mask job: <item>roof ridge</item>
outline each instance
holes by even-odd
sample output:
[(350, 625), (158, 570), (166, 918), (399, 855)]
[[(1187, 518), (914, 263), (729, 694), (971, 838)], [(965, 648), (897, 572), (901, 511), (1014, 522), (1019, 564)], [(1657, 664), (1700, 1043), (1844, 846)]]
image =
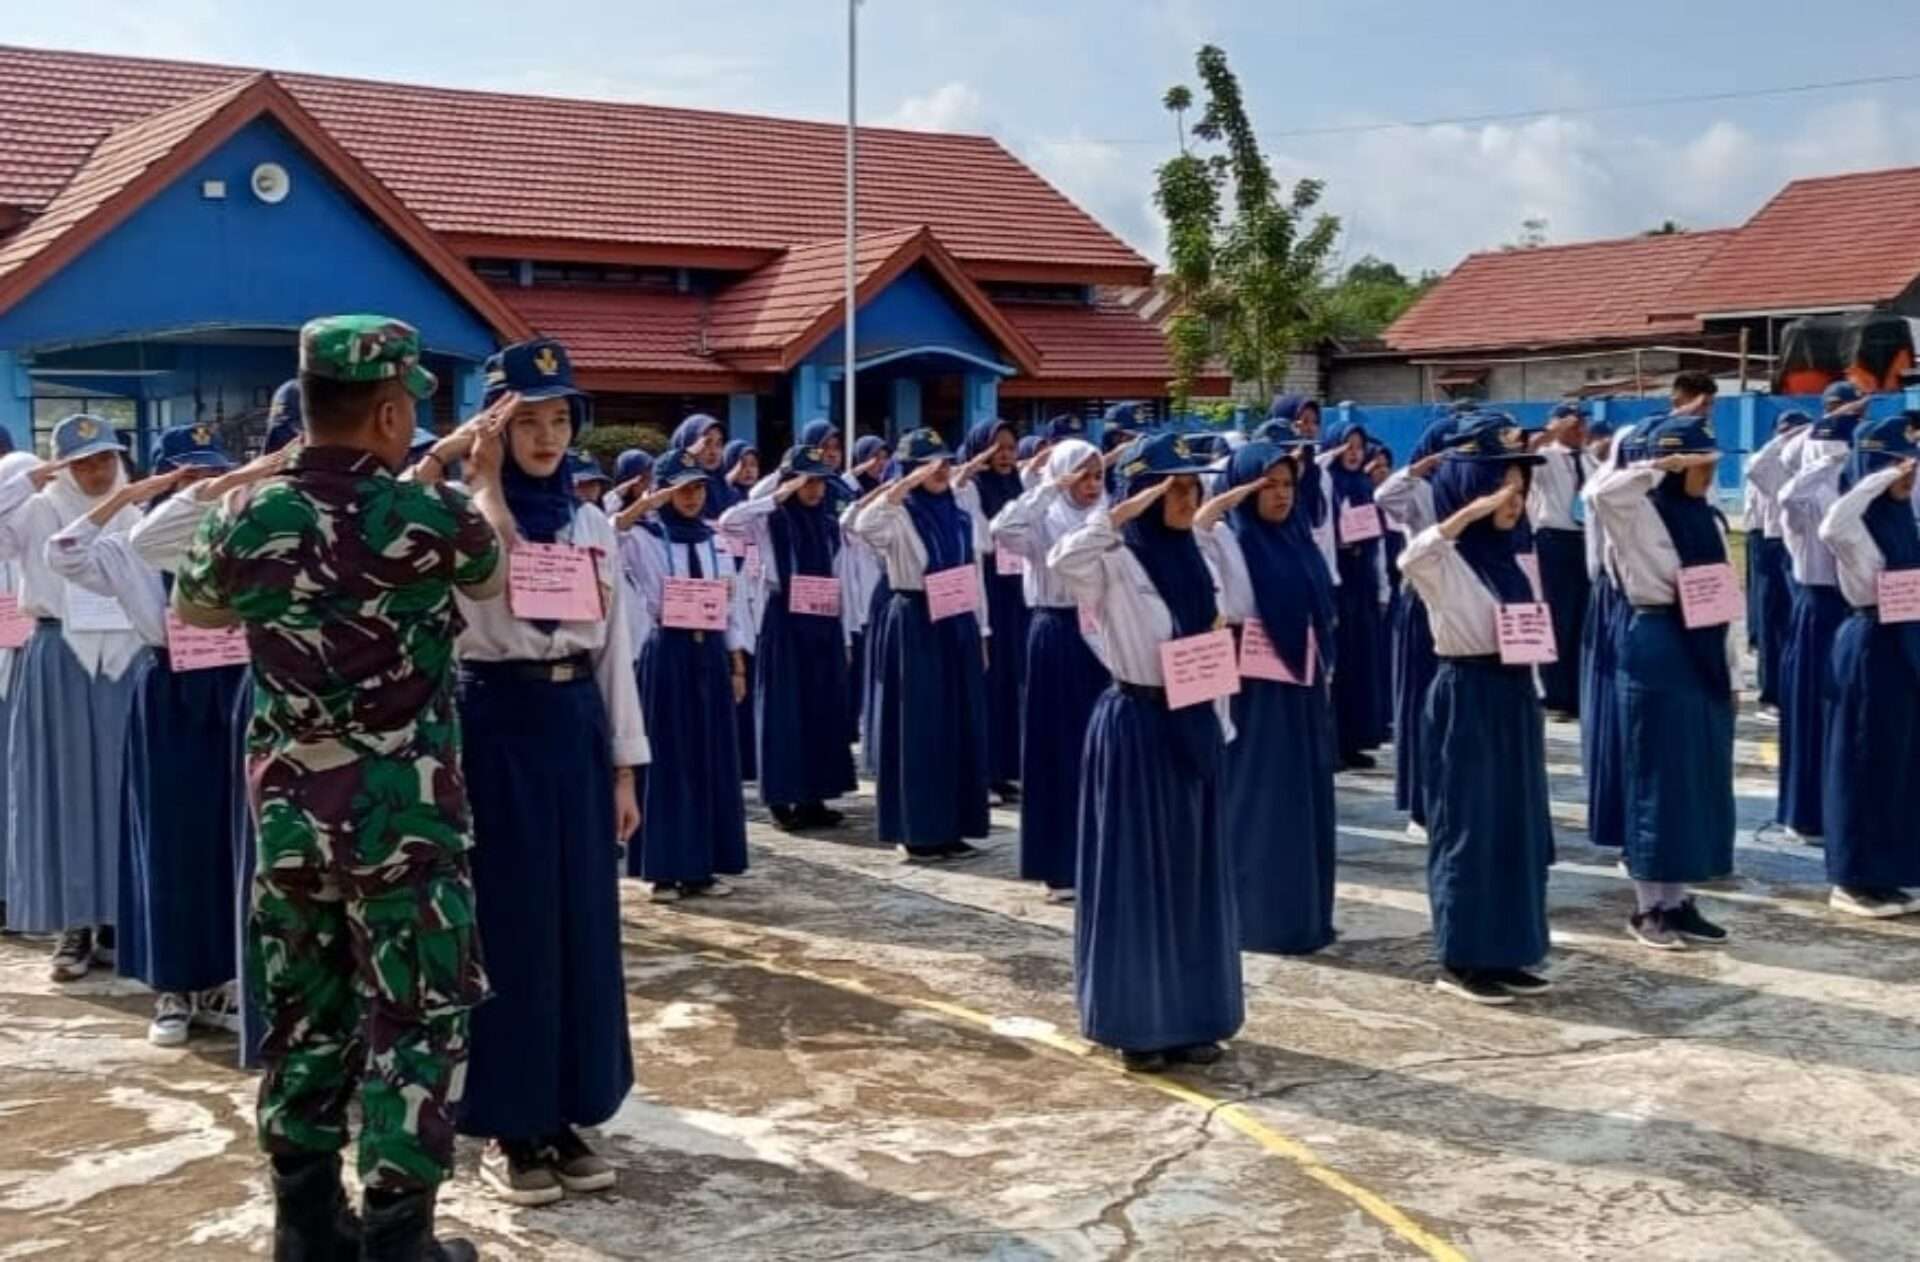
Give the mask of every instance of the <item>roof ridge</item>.
[(1799, 185), (1828, 183), (1877, 177), (1920, 174), (1920, 163), (1900, 166), (1862, 169), (1799, 177), (1789, 180), (1775, 196)]
[(1593, 248), (1631, 244), (1659, 243), (1739, 233), (1743, 225), (1725, 225), (1710, 228), (1688, 229), (1673, 233), (1657, 232), (1645, 232), (1629, 235), (1523, 247), (1499, 247), (1471, 252), (1461, 261), (1487, 257), (1500, 258), (1516, 256), (1525, 257)]

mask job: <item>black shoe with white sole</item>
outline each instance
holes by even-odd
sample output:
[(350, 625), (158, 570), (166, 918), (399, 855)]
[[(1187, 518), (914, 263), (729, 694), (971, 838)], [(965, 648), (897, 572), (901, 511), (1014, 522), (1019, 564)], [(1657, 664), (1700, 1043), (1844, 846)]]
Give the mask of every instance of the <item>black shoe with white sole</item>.
[(494, 1140), (488, 1144), (482, 1156), (481, 1169), (482, 1182), (504, 1201), (519, 1206), (536, 1206), (550, 1204), (564, 1198), (565, 1189), (553, 1167), (547, 1150), (533, 1143), (519, 1140)]
[(1124, 1068), (1129, 1072), (1138, 1073), (1161, 1073), (1168, 1067), (1169, 1061), (1167, 1055), (1160, 1051), (1122, 1051), (1121, 1057)]
[(1728, 930), (1708, 920), (1699, 912), (1696, 900), (1689, 896), (1676, 908), (1666, 909), (1667, 926), (1682, 937), (1692, 941), (1711, 944), (1723, 943), (1729, 938)]
[(1552, 982), (1546, 978), (1525, 970), (1514, 968), (1510, 969), (1489, 970), (1487, 975), (1494, 984), (1511, 995), (1527, 997), (1543, 994), (1552, 989)]
[(1436, 987), (1446, 992), (1475, 1003), (1490, 1006), (1505, 1006), (1513, 1003), (1513, 995), (1497, 983), (1484, 970), (1443, 968), (1435, 983)]

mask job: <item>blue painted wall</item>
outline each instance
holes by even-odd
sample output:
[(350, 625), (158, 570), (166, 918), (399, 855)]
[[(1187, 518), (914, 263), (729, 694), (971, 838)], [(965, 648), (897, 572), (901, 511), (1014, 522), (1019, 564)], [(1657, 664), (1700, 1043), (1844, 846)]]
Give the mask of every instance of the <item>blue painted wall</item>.
[[(863, 361), (887, 354), (917, 348), (942, 347), (990, 363), (1004, 363), (1004, 356), (921, 268), (913, 268), (858, 308), (856, 321), (857, 357)], [(838, 367), (844, 361), (844, 328), (835, 331), (807, 357), (807, 362), (825, 368)]]
[[(0, 319), (0, 348), (13, 350), (90, 341), (128, 340), (144, 334), (212, 326), (294, 329), (318, 314), (371, 310), (404, 318), (421, 329), (428, 348), (467, 358), (481, 359), (496, 346), (490, 328), (326, 176), (283, 131), (261, 119), (245, 128)], [(292, 176), (292, 192), (277, 206), (261, 203), (249, 192), (249, 174), (262, 161), (280, 162)], [(205, 200), (200, 187), (209, 178), (227, 182), (225, 200)]]

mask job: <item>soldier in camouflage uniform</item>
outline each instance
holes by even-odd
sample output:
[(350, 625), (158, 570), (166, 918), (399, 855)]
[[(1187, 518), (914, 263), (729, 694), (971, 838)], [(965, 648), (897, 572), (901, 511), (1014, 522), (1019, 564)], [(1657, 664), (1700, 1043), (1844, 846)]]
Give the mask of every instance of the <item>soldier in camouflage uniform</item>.
[(499, 591), (505, 578), (494, 522), (507, 515), (497, 485), (476, 485), (473, 496), (396, 479), (414, 432), (414, 400), (432, 395), (435, 378), (419, 365), (419, 336), (406, 324), (374, 315), (317, 319), (302, 330), (299, 352), (307, 437), (282, 474), (234, 492), (204, 521), (173, 592), (177, 612), (196, 626), (245, 625), (256, 683), (247, 768), (259, 840), (247, 943), (269, 1027), (258, 1121), (261, 1145), (275, 1160), (277, 1257), (356, 1257), (339, 1176), (348, 1104), (358, 1089), (363, 1111), (357, 1166), (366, 1185), (364, 1258), (472, 1258), (466, 1242), (433, 1243), (434, 1189), (449, 1175), (471, 1009), (486, 997), (466, 850), (472, 844), (454, 704), (455, 589), (481, 600)]

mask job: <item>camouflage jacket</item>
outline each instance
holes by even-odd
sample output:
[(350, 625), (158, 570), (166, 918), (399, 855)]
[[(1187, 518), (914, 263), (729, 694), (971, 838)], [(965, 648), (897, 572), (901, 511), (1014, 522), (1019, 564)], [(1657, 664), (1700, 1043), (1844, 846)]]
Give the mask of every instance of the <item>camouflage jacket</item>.
[(454, 703), (454, 641), (462, 627), (454, 596), (456, 587), (481, 597), (497, 589), (504, 574), (495, 533), (460, 491), (399, 481), (368, 452), (319, 446), (299, 452), (286, 473), (236, 493), (206, 516), (178, 575), (174, 601), (192, 623), (235, 619), (246, 627), (256, 686), (249, 745), (255, 757), (298, 751), (304, 764), (335, 763), (371, 756), (398, 769), (409, 757), (457, 767)]

